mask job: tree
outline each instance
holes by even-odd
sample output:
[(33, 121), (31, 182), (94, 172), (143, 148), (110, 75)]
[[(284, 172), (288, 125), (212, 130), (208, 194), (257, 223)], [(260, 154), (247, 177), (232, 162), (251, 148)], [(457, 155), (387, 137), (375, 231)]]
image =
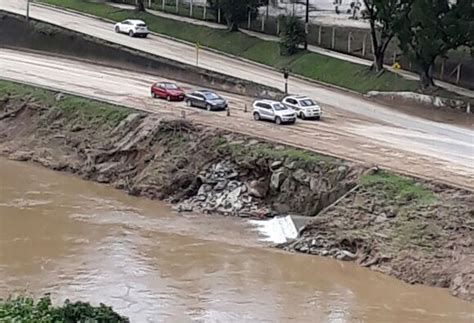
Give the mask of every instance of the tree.
[(474, 40), (474, 9), (471, 0), (458, 0), (455, 4), (448, 0), (412, 0), (411, 8), (404, 18), (396, 34), (400, 41), (400, 46), (402, 50), (420, 69), (420, 79), (422, 89), (426, 90), (434, 87), (432, 68), (437, 57), (446, 55), (449, 50), (458, 48), (463, 45), (469, 46), (473, 46)]
[(139, 12), (144, 12), (145, 10), (144, 0), (137, 0), (135, 10)]
[[(309, 26), (309, 15), (311, 11), (316, 11), (316, 9), (311, 7), (310, 5), (310, 1), (308, 0), (290, 0), (290, 3), (304, 5), (305, 7), (305, 33), (307, 33)], [(305, 37), (304, 44), (304, 49), (307, 50), (308, 46), (307, 37)]]
[(371, 68), (378, 72), (383, 71), (383, 65), (385, 52), (389, 44), (392, 40), (401, 22), (410, 8), (409, 0), (363, 0), (366, 8), (362, 13), (363, 17), (369, 21), (371, 33), (371, 39), (374, 51), (373, 56), (373, 64)]
[(211, 7), (221, 11), (226, 21), (229, 31), (238, 31), (239, 24), (246, 21), (248, 17), (249, 12), (255, 12), (260, 6), (268, 3), (268, 0), (211, 0), (210, 5)]
[(282, 21), (282, 27), (280, 33), (280, 53), (283, 55), (292, 55), (296, 53), (299, 45), (306, 41), (306, 33), (304, 27), (302, 23), (298, 17), (294, 15), (293, 15), (279, 17)]

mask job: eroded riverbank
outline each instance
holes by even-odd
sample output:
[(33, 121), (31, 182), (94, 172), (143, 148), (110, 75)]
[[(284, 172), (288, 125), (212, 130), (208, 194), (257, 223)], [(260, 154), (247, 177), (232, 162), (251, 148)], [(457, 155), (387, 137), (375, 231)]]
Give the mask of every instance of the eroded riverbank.
[[(291, 250), (355, 261), (363, 266), (395, 276), (409, 282), (450, 288), (455, 295), (470, 300), (474, 294), (473, 286), (472, 249), (474, 197), (473, 193), (437, 184), (418, 181), (382, 171), (376, 172), (364, 166), (191, 123), (184, 120), (167, 119), (158, 115), (150, 115), (87, 100), (52, 93), (27, 87), (3, 86), (2, 101), (3, 113), (0, 117), (0, 152), (11, 159), (36, 162), (51, 169), (65, 171), (124, 190), (130, 194), (171, 201), (181, 211), (211, 213), (263, 218), (277, 214), (296, 213), (315, 217), (302, 233), (302, 239), (290, 245)], [(336, 207), (326, 208), (338, 200)]]
[(261, 247), (257, 236), (246, 221), (235, 217), (197, 216), (173, 214), (168, 206), (159, 202), (130, 196), (104, 185), (83, 181), (67, 174), (55, 172), (27, 163), (21, 163), (0, 159), (0, 298), (16, 290), (25, 290), (38, 296), (51, 291), (53, 299), (59, 302), (65, 298), (90, 301), (94, 303), (105, 302), (122, 314), (130, 317), (132, 322), (189, 322), (194, 321), (217, 322), (341, 322), (468, 322), (472, 319), (473, 304), (451, 297), (445, 290), (406, 284), (390, 277), (369, 271), (354, 264), (317, 257), (286, 253)]

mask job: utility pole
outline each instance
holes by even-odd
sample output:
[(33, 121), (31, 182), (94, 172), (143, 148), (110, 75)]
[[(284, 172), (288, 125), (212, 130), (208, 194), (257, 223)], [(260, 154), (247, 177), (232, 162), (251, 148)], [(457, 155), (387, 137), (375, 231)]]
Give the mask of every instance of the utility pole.
[(308, 41), (309, 23), (309, 0), (306, 0), (306, 5), (305, 22), (305, 36), (304, 49), (307, 50), (308, 48)]
[(30, 0), (27, 0), (26, 13), (26, 20), (29, 21), (29, 17), (30, 5)]
[(199, 43), (197, 43), (195, 44), (196, 52), (196, 66), (198, 66), (199, 62), (199, 51), (200, 47)]

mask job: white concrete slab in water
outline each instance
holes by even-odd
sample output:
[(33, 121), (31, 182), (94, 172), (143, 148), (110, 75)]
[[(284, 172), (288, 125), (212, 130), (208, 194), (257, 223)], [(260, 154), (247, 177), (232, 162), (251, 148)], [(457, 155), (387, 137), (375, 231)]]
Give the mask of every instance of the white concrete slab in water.
[(268, 242), (277, 243), (283, 243), (289, 240), (297, 238), (298, 232), (292, 219), (291, 216), (283, 216), (281, 217), (276, 217), (269, 220), (249, 220), (250, 223), (256, 226), (258, 231), (265, 237), (263, 240)]

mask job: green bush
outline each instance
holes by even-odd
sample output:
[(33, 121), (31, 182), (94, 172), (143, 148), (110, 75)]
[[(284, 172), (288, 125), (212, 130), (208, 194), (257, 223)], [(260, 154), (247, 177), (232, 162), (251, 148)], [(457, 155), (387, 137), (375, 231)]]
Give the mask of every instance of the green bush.
[(62, 306), (56, 307), (52, 305), (50, 297), (48, 294), (36, 301), (32, 298), (24, 296), (11, 296), (5, 300), (0, 300), (0, 322), (26, 322), (57, 323), (61, 322), (68, 323), (90, 323), (94, 322), (101, 323), (126, 323), (130, 322), (128, 318), (121, 316), (110, 307), (103, 304), (97, 307), (93, 306), (88, 303), (78, 302), (72, 303), (67, 299)]

